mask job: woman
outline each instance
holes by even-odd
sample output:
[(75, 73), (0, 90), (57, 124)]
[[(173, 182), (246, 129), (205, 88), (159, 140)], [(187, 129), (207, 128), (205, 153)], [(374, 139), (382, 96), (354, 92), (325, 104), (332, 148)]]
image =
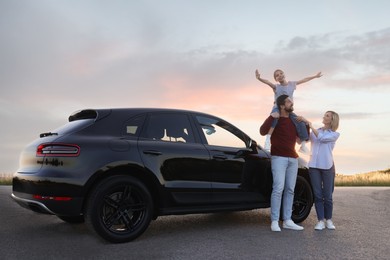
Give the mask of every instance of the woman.
[(311, 156), (308, 164), (310, 177), (313, 189), (315, 200), (315, 206), (318, 222), (315, 226), (315, 230), (323, 230), (325, 227), (334, 231), (335, 227), (332, 221), (333, 205), (332, 195), (334, 190), (335, 169), (332, 152), (336, 142), (340, 135), (336, 130), (337, 130), (339, 123), (339, 115), (335, 112), (331, 111), (327, 111), (323, 118), (323, 122), (324, 126), (322, 128), (316, 129), (312, 126), (312, 123), (305, 119), (301, 118), (310, 128), (312, 130), (310, 134), (311, 148)]

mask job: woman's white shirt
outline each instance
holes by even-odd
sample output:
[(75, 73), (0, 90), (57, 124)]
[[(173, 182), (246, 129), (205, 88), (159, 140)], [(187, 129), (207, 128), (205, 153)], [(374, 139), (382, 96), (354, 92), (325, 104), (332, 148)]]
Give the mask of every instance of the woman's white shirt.
[(310, 133), (311, 149), (311, 154), (308, 166), (312, 168), (325, 169), (329, 169), (334, 165), (332, 151), (333, 151), (335, 144), (340, 135), (340, 133), (327, 129), (319, 128), (317, 137), (313, 132)]

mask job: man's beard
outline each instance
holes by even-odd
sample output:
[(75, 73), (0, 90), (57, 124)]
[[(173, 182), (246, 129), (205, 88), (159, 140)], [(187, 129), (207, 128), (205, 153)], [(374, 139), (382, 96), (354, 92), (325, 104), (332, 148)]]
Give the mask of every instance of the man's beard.
[(289, 107), (291, 108), (285, 108), (285, 111), (289, 113), (293, 112), (294, 110), (293, 106)]

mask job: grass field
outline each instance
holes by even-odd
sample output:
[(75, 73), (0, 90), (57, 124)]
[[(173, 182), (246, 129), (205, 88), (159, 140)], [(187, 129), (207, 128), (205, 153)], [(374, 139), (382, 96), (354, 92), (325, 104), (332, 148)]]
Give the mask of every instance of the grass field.
[(380, 171), (375, 171), (366, 173), (351, 175), (346, 175), (338, 174), (336, 175), (335, 184), (337, 186), (390, 186), (390, 167), (389, 169)]
[(11, 185), (12, 183), (12, 174), (10, 174), (0, 173), (0, 185)]
[[(380, 171), (376, 171), (365, 173), (350, 175), (336, 174), (335, 186), (390, 186), (390, 167), (389, 169)], [(12, 179), (11, 174), (0, 173), (0, 185), (12, 185)]]

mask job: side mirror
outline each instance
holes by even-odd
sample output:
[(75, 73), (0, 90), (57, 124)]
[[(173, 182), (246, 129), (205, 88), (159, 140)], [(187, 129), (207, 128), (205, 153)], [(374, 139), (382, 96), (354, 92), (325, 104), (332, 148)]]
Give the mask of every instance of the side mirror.
[(249, 154), (257, 154), (257, 142), (253, 140), (249, 140), (248, 143), (248, 147), (244, 149), (237, 151), (236, 155), (235, 153), (235, 158), (244, 157), (245, 157)]
[(215, 133), (216, 131), (214, 127), (210, 125), (211, 126), (202, 126), (202, 127), (205, 131), (207, 135), (210, 135)]
[(250, 140), (248, 146), (249, 144), (249, 148), (251, 148), (254, 153), (257, 153), (257, 146), (258, 146), (256, 141), (252, 140)]

